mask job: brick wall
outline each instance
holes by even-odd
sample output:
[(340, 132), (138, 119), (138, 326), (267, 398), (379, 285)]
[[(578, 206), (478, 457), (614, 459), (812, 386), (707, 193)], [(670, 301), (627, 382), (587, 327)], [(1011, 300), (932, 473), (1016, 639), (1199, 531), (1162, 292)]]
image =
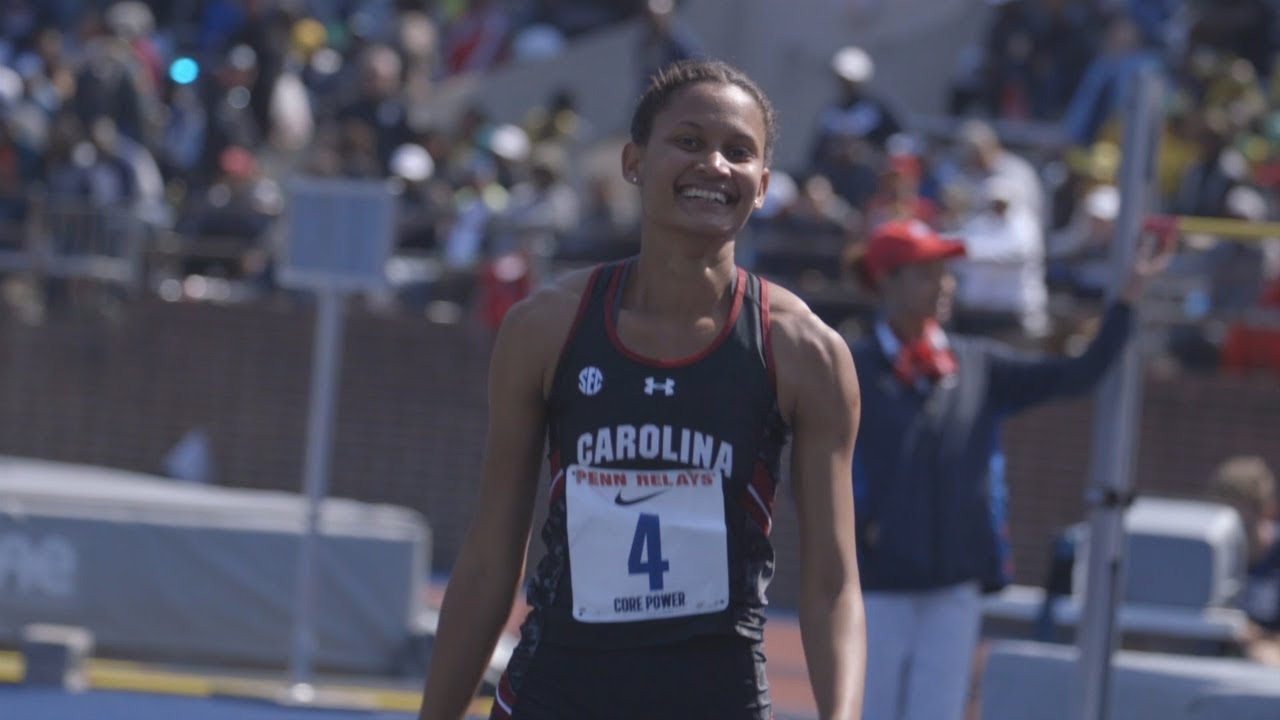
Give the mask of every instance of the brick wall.
[[(166, 450), (191, 428), (203, 427), (212, 439), (219, 483), (281, 489), (300, 489), (313, 315), (308, 308), (282, 305), (232, 306), (169, 304), (150, 300), (128, 305), (116, 317), (58, 316), (37, 327), (0, 316), (0, 452), (155, 472)], [(475, 328), (353, 310), (347, 320), (331, 486), (334, 495), (407, 505), (424, 513), (435, 532), (434, 569), (446, 570), (457, 549), (473, 506), (486, 416), (484, 383), (490, 338)], [(1260, 453), (1280, 469), (1280, 385), (1272, 379), (1181, 378), (1149, 379), (1145, 392), (1137, 484), (1145, 492), (1194, 495), (1215, 463), (1234, 452)], [(1041, 580), (1049, 539), (1058, 528), (1083, 517), (1082, 494), (1088, 476), (1093, 408), (1089, 401), (1071, 401), (1038, 410), (1011, 421), (1006, 432), (1013, 497), (1012, 530), (1021, 583)], [(794, 607), (797, 568), (794, 510), (784, 489), (775, 530), (780, 563), (771, 598), (780, 607)]]

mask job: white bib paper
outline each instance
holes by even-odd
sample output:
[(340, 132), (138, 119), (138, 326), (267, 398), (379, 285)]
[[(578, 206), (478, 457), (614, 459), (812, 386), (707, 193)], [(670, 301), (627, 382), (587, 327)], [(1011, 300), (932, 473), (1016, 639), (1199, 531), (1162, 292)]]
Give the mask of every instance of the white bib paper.
[(722, 481), (719, 472), (697, 469), (644, 471), (595, 468), (572, 464), (565, 476), (568, 537), (575, 619), (583, 622), (598, 623), (623, 622), (685, 616), (721, 611), (729, 605), (728, 562)]

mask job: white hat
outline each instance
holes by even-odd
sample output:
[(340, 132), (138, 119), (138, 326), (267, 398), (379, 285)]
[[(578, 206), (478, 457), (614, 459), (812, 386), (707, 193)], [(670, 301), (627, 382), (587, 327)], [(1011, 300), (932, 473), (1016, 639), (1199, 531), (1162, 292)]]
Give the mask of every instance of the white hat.
[(1268, 209), (1266, 200), (1262, 194), (1255, 189), (1244, 185), (1237, 185), (1228, 192), (1225, 198), (1226, 211), (1233, 217), (1254, 222), (1261, 222), (1267, 219)]
[(846, 46), (837, 51), (832, 58), (831, 66), (836, 75), (847, 81), (860, 83), (869, 81), (874, 74), (874, 63), (869, 54), (861, 48), (856, 46)]
[(1089, 191), (1082, 200), (1083, 208), (1086, 214), (1099, 220), (1108, 221), (1114, 221), (1118, 215), (1120, 204), (1120, 197), (1117, 188), (1112, 185), (1100, 185)]
[(489, 149), (497, 156), (506, 160), (518, 162), (524, 161), (528, 157), (530, 150), (530, 143), (527, 133), (516, 125), (510, 124), (501, 124), (494, 128), (489, 139)]
[(127, 0), (113, 5), (107, 10), (104, 18), (107, 26), (114, 32), (127, 38), (137, 38), (150, 34), (155, 28), (155, 18), (149, 6), (143, 2), (136, 0)]
[(406, 143), (396, 148), (390, 159), (390, 167), (394, 175), (412, 182), (420, 182), (430, 179), (434, 173), (434, 161), (426, 149), (415, 143)]

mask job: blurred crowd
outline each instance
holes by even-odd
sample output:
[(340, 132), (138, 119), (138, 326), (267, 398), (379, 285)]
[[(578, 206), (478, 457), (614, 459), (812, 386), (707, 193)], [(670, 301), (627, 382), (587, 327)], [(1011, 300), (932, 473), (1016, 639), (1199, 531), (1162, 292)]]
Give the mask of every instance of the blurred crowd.
[[(1070, 341), (1080, 329), (1073, 310), (1103, 296), (1111, 277), (1110, 246), (1120, 206), (1122, 106), (1129, 85), (1145, 68), (1163, 77), (1165, 122), (1157, 156), (1154, 213), (1265, 222), (1276, 219), (1280, 173), (1280, 77), (1275, 71), (1280, 15), (1272, 0), (989, 0), (991, 18), (980, 43), (964, 52), (948, 96), (950, 122), (944, 127), (917, 127), (894, 110), (894, 98), (874, 82), (876, 62), (859, 47), (842, 48), (830, 61), (837, 85), (831, 104), (816, 118), (810, 162), (776, 186), (783, 200), (778, 218), (764, 218), (766, 228), (808, 229), (816, 223), (843, 237), (855, 253), (868, 229), (890, 217), (917, 219), (967, 242), (968, 258), (957, 263), (957, 292), (952, 321), (958, 330), (993, 334), (1028, 345)], [(1172, 273), (1163, 281), (1169, 326), (1162, 350), (1185, 367), (1280, 367), (1274, 314), (1254, 311), (1280, 307), (1280, 240), (1241, 240), (1186, 236)]]
[[(570, 156), (591, 131), (577, 114), (571, 93), (548, 86), (546, 102), (518, 123), (496, 123), (478, 106), (451, 118), (434, 117), (429, 99), (435, 85), (448, 77), (558, 53), (571, 38), (640, 15), (652, 21), (641, 50), (657, 64), (686, 51), (664, 19), (674, 12), (674, 4), (591, 0), (181, 0), (169, 1), (11, 0), (0, 6), (0, 224), (8, 246), (30, 212), (72, 207), (126, 212), (181, 243), (180, 260), (163, 282), (166, 297), (272, 287), (274, 237), (284, 203), (282, 183), (295, 174), (356, 179), (391, 179), (404, 206), (398, 247), (405, 253), (394, 274), (405, 281), (465, 295), (457, 280), (487, 269), (484, 261), (517, 248), (541, 248), (570, 233), (612, 233), (614, 189), (569, 182)], [(415, 251), (428, 258), (415, 264)]]
[[(400, 228), (390, 274), (400, 304), (475, 309), (492, 325), (552, 262), (586, 262), (622, 255), (634, 248), (634, 198), (616, 175), (617, 138), (596, 132), (578, 113), (572, 92), (548, 85), (545, 100), (517, 122), (497, 122), (479, 105), (450, 118), (434, 117), (429, 97), (447, 77), (558, 54), (578, 36), (628, 19), (642, 19), (636, 66), (643, 72), (702, 51), (671, 0), (149, 0), (7, 0), (0, 9), (0, 228), (20, 227), (38, 197), (46, 209), (62, 203), (127, 212), (183, 244), (176, 263), (154, 277), (166, 297), (201, 296), (229, 286), (256, 293), (273, 287), (284, 183), (292, 174), (393, 181), (401, 201)], [(1157, 168), (1159, 212), (1258, 221), (1275, 219), (1280, 183), (1280, 78), (1275, 71), (1280, 14), (1271, 0), (990, 0), (990, 21), (982, 39), (960, 59), (947, 100), (952, 118), (946, 128), (916, 126), (876, 77), (876, 61), (864, 48), (844, 47), (830, 59), (831, 102), (812, 120), (809, 154), (795, 167), (776, 168), (768, 199), (741, 244), (742, 264), (791, 283), (821, 306), (821, 288), (848, 287), (838, 258), (856, 250), (870, 228), (886, 219), (910, 217), (966, 240), (969, 255), (959, 265), (954, 326), (1034, 345), (1063, 341), (1078, 330), (1069, 307), (1100, 298), (1109, 279), (1107, 255), (1119, 209), (1120, 108), (1126, 85), (1144, 67), (1165, 75), (1169, 89)], [(1267, 304), (1280, 306), (1280, 254), (1274, 241), (1233, 242), (1192, 237), (1171, 276), (1184, 326), (1172, 328), (1167, 346), (1185, 365), (1280, 366), (1273, 328), (1255, 328), (1240, 318)], [(1014, 124), (1034, 131), (1009, 134)]]

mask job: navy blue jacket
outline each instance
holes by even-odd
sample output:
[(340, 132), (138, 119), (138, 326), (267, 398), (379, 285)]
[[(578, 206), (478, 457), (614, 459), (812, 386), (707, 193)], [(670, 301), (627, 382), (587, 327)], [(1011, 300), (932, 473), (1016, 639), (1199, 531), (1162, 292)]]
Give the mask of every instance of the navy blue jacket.
[(1024, 354), (990, 339), (951, 335), (948, 339), (958, 367), (954, 374), (924, 389), (908, 386), (893, 375), (892, 362), (873, 333), (852, 347), (862, 394), (862, 416), (853, 465), (861, 581), (865, 591), (922, 591), (975, 580), (990, 592), (1011, 581), (1012, 566), (1005, 519), (1004, 459), (999, 442), (1000, 422), (1005, 416), (1059, 397), (1083, 394), (1093, 388), (1120, 352), (1129, 336), (1133, 313), (1127, 305), (1118, 302), (1108, 308), (1097, 335), (1084, 353), (1072, 358)]

